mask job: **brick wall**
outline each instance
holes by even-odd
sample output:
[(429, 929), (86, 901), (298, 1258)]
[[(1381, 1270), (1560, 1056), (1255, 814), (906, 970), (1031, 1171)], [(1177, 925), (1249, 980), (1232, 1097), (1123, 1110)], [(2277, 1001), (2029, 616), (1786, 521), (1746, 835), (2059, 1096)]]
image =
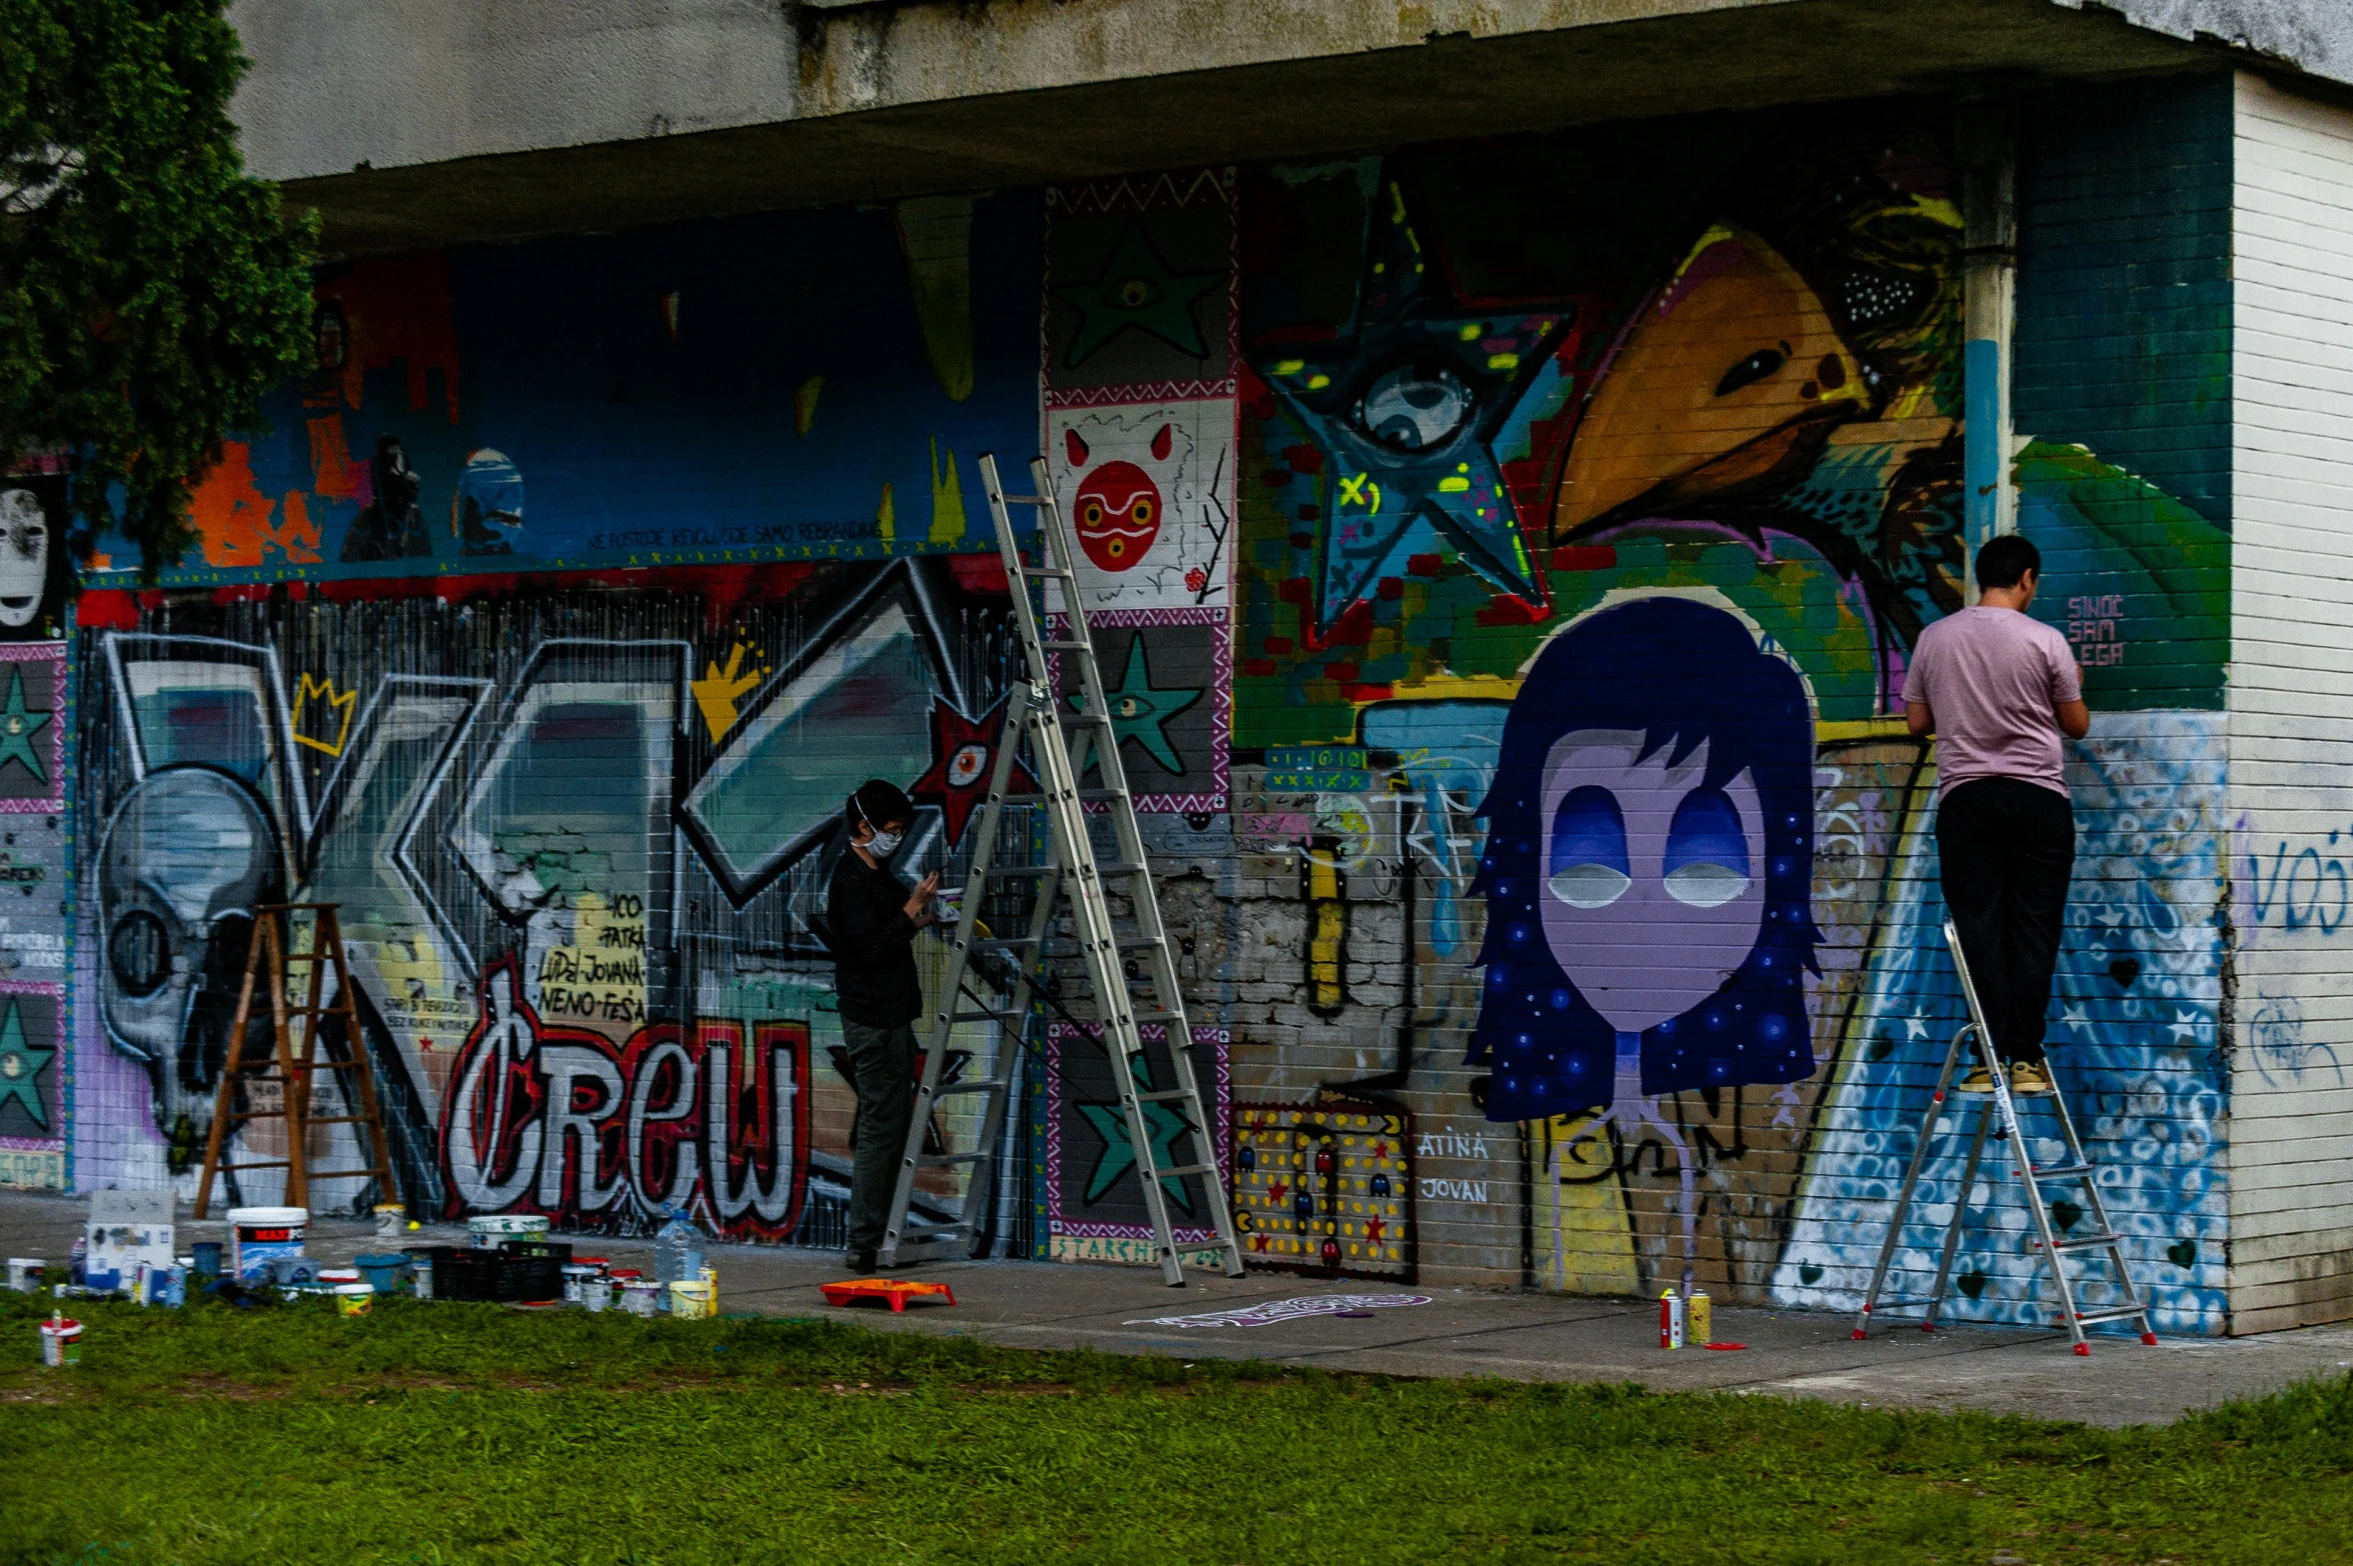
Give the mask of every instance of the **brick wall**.
[(2345, 629), (2353, 592), (2353, 385), (2346, 368), (2353, 345), (2353, 114), (2240, 75), (2234, 93), (2233, 571), (2230, 748), (2237, 1026), (2233, 1057), (2231, 1204), (2233, 1317), (2240, 1331), (2344, 1318), (2353, 1302), (2353, 1094), (2344, 1063), (2353, 1056), (2353, 930), (2346, 929), (2348, 848), (2353, 846), (2353, 786), (2346, 763), (2353, 732), (2353, 670)]

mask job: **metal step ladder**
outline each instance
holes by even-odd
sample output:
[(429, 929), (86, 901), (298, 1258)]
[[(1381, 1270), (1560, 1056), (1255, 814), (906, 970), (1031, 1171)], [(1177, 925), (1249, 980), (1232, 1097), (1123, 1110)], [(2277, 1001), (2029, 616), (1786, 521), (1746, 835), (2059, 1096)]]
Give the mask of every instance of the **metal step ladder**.
[[(2112, 1320), (2137, 1320), (2143, 1344), (2157, 1343), (2144, 1302), (2124, 1260), (2120, 1236), (2112, 1229), (2089, 1158), (2055, 1078), (2048, 1096), (2066, 1150), (2063, 1163), (2037, 1166), (2032, 1161), (2006, 1071), (1998, 1059), (1957, 931), (1949, 919), (1943, 926), (1970, 1016), (1949, 1045), (1929, 1107), (1923, 1118), (1878, 1261), (1852, 1337), (1865, 1339), (1888, 1275), (1960, 1061), (1964, 1040), (1974, 1038), (1978, 1057), (1992, 1081), (1991, 1093), (1961, 1095), (1979, 1101), (1966, 1162), (1941, 1250), (1935, 1282), (1918, 1326), (1933, 1332), (1952, 1271), (1972, 1190), (1988, 1139), (2004, 1144), (2017, 1173), (2038, 1237), (2030, 1242), (2050, 1269), (2075, 1355), (2089, 1356), (2085, 1327)], [(2065, 1263), (2069, 1253), (2105, 1251), (2125, 1304), (2090, 1311), (2079, 1310)], [(2090, 1227), (2078, 1236), (2060, 1237), (2042, 1187), (2050, 1181), (2076, 1181), (2086, 1195), (2082, 1206)]]
[[(339, 903), (262, 905), (254, 909), (253, 936), (220, 1079), (192, 1216), (205, 1219), (217, 1179), (246, 1170), (285, 1169), (285, 1204), (308, 1208), (312, 1182), (348, 1178), (372, 1180), (379, 1203), (398, 1200), (366, 1039), (356, 1008), (339, 928)], [(326, 1124), (358, 1127), (366, 1166), (318, 1171), (309, 1167), (308, 1130)], [(223, 1161), (229, 1129), (267, 1120), (283, 1122), (285, 1158)], [(268, 1062), (248, 1062), (245, 1047), (258, 987), (266, 987), (271, 1014), (272, 1051)], [(341, 1077), (345, 1103), (358, 1112), (323, 1117), (310, 1114), (314, 1076), (322, 1071)], [(253, 1108), (254, 1088), (276, 1087), (277, 1107)], [(309, 915), (308, 948), (297, 942), (297, 919)], [(327, 1037), (330, 1024), (339, 1024), (341, 1055), (336, 1054)], [(289, 1004), (298, 985), (302, 1003)]]
[[(1033, 494), (1006, 494), (993, 453), (977, 459), (1009, 584), (1027, 672), (1011, 701), (982, 812), (961, 908), (878, 1261), (881, 1266), (969, 1254), (987, 1211), (1000, 1142), (1050, 958), (1073, 955), (1053, 930), (1059, 899), (1067, 892), (1077, 950), (1085, 970), (1154, 1239), (1154, 1257), (1171, 1287), (1185, 1280), (1163, 1180), (1194, 1178), (1202, 1194), (1211, 1238), (1185, 1250), (1217, 1254), (1227, 1276), (1242, 1276), (1242, 1257), (1191, 1056), (1192, 1036), (1103, 680), (1075, 589), (1079, 554), (1042, 458), (1031, 461)], [(1032, 864), (1026, 841), (1010, 853), (1003, 841), (1019, 739), (1026, 738), (1035, 774), (1051, 840), (1045, 865)], [(943, 1081), (956, 1027), (992, 1021), (1003, 1030), (995, 1075)], [(920, 1171), (962, 1165), (970, 1169), (959, 1214), (946, 1222), (919, 1223), (909, 1217)], [(927, 1151), (934, 1107), (952, 1095), (980, 1095), (984, 1102), (970, 1146)], [(1001, 939), (987, 930), (982, 913), (992, 897), (1023, 881), (1036, 887), (1024, 934)], [(1173, 1082), (1163, 1087), (1138, 1080), (1146, 1027), (1165, 1028)], [(1025, 562), (1008, 507), (1035, 510), (1038, 561)], [(1161, 1164), (1147, 1113), (1156, 1106), (1180, 1119), (1184, 1129), (1160, 1141), (1175, 1162)], [(1074, 711), (1055, 696), (1054, 658), (1076, 670)], [(1089, 822), (1098, 813), (1110, 828), (1114, 859), (1098, 858)], [(1117, 894), (1133, 908), (1123, 932), (1110, 907)], [(1058, 612), (1042, 591), (1051, 583), (1060, 602)], [(1091, 765), (1100, 786), (1081, 786)]]

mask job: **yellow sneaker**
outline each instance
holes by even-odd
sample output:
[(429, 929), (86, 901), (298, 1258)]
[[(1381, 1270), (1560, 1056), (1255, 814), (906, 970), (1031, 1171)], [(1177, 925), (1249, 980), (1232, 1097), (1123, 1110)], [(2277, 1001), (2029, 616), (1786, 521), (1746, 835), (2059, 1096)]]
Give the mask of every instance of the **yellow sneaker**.
[(2013, 1064), (2008, 1073), (2010, 1090), (2013, 1095), (2047, 1094), (2053, 1091), (2051, 1082), (2042, 1064), (2029, 1062)]
[(1992, 1093), (1994, 1086), (1992, 1077), (1986, 1068), (1981, 1065), (1969, 1073), (1957, 1086), (1956, 1091), (1963, 1093), (1980, 1094)]

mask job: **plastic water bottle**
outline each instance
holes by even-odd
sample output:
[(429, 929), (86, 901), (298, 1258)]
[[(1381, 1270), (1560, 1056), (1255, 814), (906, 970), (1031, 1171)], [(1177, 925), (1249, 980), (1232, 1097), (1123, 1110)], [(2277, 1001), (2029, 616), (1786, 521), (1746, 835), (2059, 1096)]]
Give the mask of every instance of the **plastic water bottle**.
[(656, 1234), (656, 1277), (661, 1287), (656, 1301), (657, 1309), (667, 1311), (670, 1305), (670, 1285), (675, 1282), (699, 1280), (703, 1263), (700, 1233), (688, 1218), (684, 1207), (674, 1205), (668, 1211), (668, 1219)]

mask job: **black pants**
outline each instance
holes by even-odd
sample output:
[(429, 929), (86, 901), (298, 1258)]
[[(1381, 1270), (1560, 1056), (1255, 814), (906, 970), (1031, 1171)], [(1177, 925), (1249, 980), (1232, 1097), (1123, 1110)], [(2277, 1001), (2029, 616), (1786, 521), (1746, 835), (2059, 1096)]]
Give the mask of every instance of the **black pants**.
[(2043, 1040), (2074, 855), (2075, 829), (2070, 801), (2055, 792), (2017, 779), (1994, 778), (1960, 784), (1941, 800), (1936, 827), (1942, 889), (1999, 1055), (2008, 1064), (2043, 1061)]
[(912, 1117), (915, 1066), (919, 1050), (911, 1024), (877, 1029), (844, 1020), (842, 1026), (845, 1047), (853, 1069), (858, 1106), (847, 1239), (850, 1251), (875, 1250), (881, 1245)]

